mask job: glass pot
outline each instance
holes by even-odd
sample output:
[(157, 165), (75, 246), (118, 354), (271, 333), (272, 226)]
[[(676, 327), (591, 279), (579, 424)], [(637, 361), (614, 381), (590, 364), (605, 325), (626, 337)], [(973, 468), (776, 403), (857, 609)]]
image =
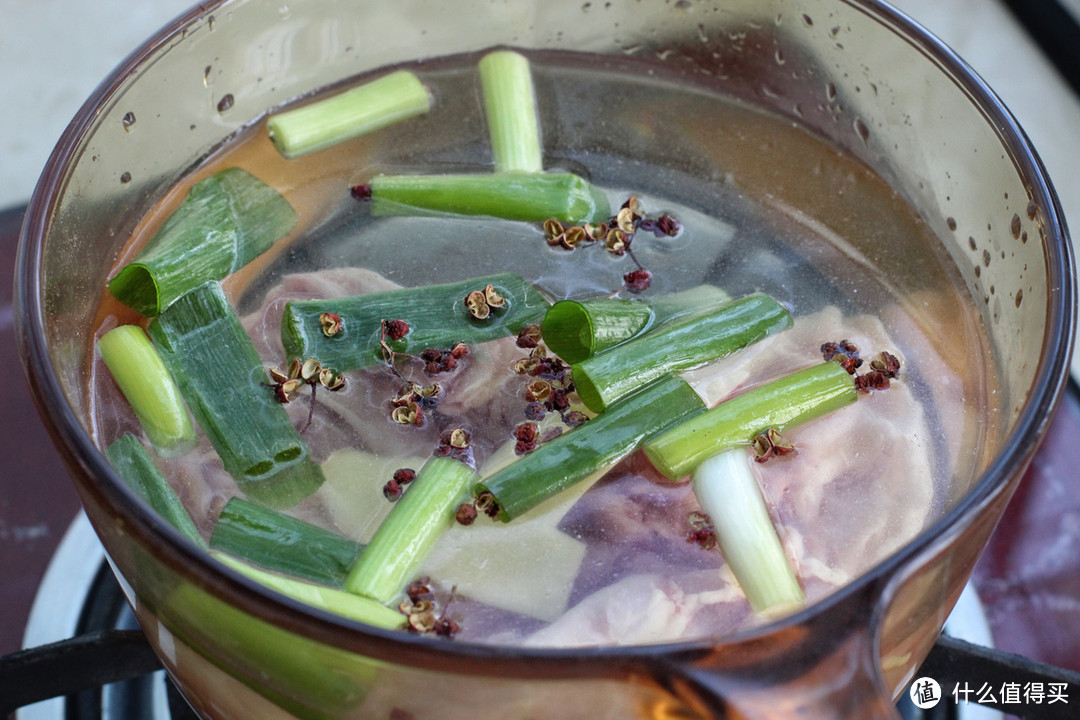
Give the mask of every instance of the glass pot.
[[(745, 0), (657, 2), (504, 2), (499, 0), (281, 3), (235, 0), (202, 3), (137, 50), (98, 88), (63, 135), (32, 197), (23, 230), (16, 282), (20, 347), (33, 392), (74, 477), (81, 499), (150, 641), (194, 708), (206, 718), (395, 718), (549, 717), (554, 718), (897, 718), (892, 704), (924, 658), (1037, 445), (1059, 397), (1073, 343), (1075, 278), (1064, 218), (1046, 174), (1018, 125), (987, 87), (948, 49), (885, 4), (868, 0)], [(90, 438), (92, 405), (87, 388), (89, 338), (104, 279), (136, 224), (158, 197), (226, 137), (290, 99), (378, 67), (425, 57), (474, 52), (496, 45), (585, 52), (645, 59), (791, 118), (854, 154), (888, 180), (934, 231), (981, 312), (997, 377), (994, 411), (983, 413), (989, 450), (970, 459), (972, 482), (925, 531), (841, 590), (790, 617), (722, 639), (637, 647), (543, 650), (480, 646), (380, 631), (325, 614), (271, 593), (210, 560), (159, 519), (121, 483)]]

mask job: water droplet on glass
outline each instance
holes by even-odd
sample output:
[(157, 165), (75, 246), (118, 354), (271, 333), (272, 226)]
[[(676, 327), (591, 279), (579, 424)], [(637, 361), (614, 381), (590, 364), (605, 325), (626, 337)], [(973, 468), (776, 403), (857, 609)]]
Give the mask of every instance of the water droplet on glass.
[(131, 127), (135, 124), (136, 120), (135, 114), (129, 111), (123, 116), (122, 121), (122, 125), (125, 131), (130, 131)]
[(854, 121), (854, 128), (857, 133), (864, 143), (868, 143), (870, 132), (869, 128), (863, 120), (857, 117)]

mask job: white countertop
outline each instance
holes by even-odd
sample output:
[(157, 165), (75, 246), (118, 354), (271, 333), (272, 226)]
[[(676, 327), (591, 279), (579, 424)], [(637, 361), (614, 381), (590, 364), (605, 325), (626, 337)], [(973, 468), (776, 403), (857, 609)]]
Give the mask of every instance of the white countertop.
[[(0, 0), (5, 19), (0, 39), (0, 106), (0, 209), (25, 203), (51, 150), (69, 120), (99, 81), (125, 56), (162, 25), (192, 4), (190, 0), (93, 0), (37, 0), (25, 3)], [(1067, 217), (1080, 235), (1080, 101), (1000, 0), (894, 0), (894, 5), (946, 42), (982, 76), (1012, 111), (1033, 142), (1054, 181)], [(1079, 17), (1080, 0), (1059, 0)], [(1074, 361), (1074, 375), (1080, 376), (1080, 357)]]

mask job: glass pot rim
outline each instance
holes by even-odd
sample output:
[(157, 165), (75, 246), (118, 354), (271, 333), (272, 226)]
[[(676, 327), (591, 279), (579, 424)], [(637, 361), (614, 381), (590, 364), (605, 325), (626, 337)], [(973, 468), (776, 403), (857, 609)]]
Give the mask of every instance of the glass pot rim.
[(1045, 335), (1037, 373), (1026, 402), (998, 456), (954, 508), (877, 565), (827, 597), (788, 617), (726, 636), (652, 645), (555, 649), (440, 642), (400, 632), (380, 630), (318, 610), (268, 590), (208, 557), (154, 513), (123, 483), (84, 430), (64, 394), (50, 361), (43, 328), (44, 314), (39, 289), (43, 242), (65, 189), (66, 172), (86, 134), (93, 131), (98, 111), (148, 59), (175, 42), (185, 27), (227, 4), (230, 0), (215, 0), (198, 5), (175, 19), (128, 56), (95, 90), (68, 126), (51, 155), (29, 203), (20, 236), (15, 276), (16, 338), (34, 399), (71, 473), (93, 480), (79, 486), (114, 517), (124, 517), (128, 534), (177, 574), (254, 617), (279, 625), (299, 635), (364, 656), (439, 670), (454, 668), (465, 659), (475, 671), (497, 675), (580, 677), (587, 664), (594, 675), (619, 674), (621, 661), (635, 662), (667, 656), (705, 653), (717, 646), (751, 641), (790, 626), (805, 623), (832, 607), (877, 603), (889, 581), (995, 495), (1027, 466), (1057, 405), (1068, 377), (1076, 320), (1075, 274), (1073, 251), (1058, 198), (1031, 143), (1014, 118), (984, 81), (953, 51), (911, 19), (880, 0), (840, 0), (889, 27), (955, 80), (997, 131), (1031, 189), (1032, 199), (1042, 210), (1049, 287)]

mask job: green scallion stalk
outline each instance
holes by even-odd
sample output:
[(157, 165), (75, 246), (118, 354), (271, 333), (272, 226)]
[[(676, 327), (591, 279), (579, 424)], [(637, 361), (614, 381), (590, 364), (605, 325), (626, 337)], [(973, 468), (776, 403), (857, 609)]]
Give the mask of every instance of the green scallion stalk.
[(150, 455), (136, 437), (126, 433), (110, 444), (106, 449), (106, 455), (124, 482), (146, 503), (184, 536), (201, 546), (205, 546), (205, 541), (176, 493), (154, 462)]
[(757, 434), (772, 428), (782, 431), (786, 428), (802, 423), (854, 402), (857, 396), (853, 377), (836, 362), (825, 362), (777, 379), (736, 396), (699, 415), (669, 429), (645, 443), (642, 450), (659, 473), (672, 480), (677, 480), (693, 472), (699, 463), (721, 451), (749, 444)]
[(684, 371), (729, 354), (790, 326), (792, 322), (789, 312), (767, 294), (755, 293), (743, 298), (698, 312), (681, 315), (615, 347), (573, 365), (572, 371), (576, 390), (584, 403), (590, 410), (597, 412), (644, 384), (665, 374)]
[(163, 455), (180, 455), (195, 446), (196, 435), (180, 392), (157, 350), (142, 328), (134, 325), (126, 325), (111, 329), (99, 338), (97, 345), (102, 360), (135, 413), (148, 439)]
[(123, 267), (108, 283), (109, 290), (117, 299), (145, 316), (155, 316), (184, 293), (210, 280), (220, 280), (239, 269), (267, 250), (294, 227), (297, 217), (291, 205), (274, 189), (240, 168), (227, 168), (195, 184), (186, 198), (167, 220), (133, 262)]
[(719, 549), (755, 611), (759, 613), (775, 613), (791, 609), (804, 601), (805, 596), (786, 555), (751, 466), (752, 460), (744, 448), (719, 453), (703, 461), (693, 472), (692, 487), (702, 509), (709, 517), (715, 532)]
[(731, 301), (731, 296), (725, 291), (714, 285), (703, 284), (685, 290), (659, 295), (649, 299), (656, 317), (655, 323), (664, 322), (672, 318), (714, 307)]
[(523, 56), (513, 51), (500, 50), (486, 54), (478, 63), (478, 68), (496, 172), (541, 172), (543, 168), (542, 150), (534, 89), (529, 61)]
[[(203, 657), (217, 657), (243, 647), (248, 667), (235, 673), (234, 679), (281, 708), (283, 713), (298, 720), (330, 720), (356, 714), (370, 691), (385, 679), (385, 666), (362, 655), (298, 634), (279, 623), (260, 619), (247, 608), (241, 607), (233, 600), (226, 600), (173, 574), (155, 597), (155, 613), (169, 620), (150, 625), (149, 633), (165, 642), (173, 638)], [(384, 611), (377, 611), (387, 627), (392, 619)], [(252, 715), (263, 716), (255, 710)]]
[(475, 486), (474, 493), (491, 492), (499, 506), (501, 520), (508, 521), (521, 515), (545, 500), (585, 479), (602, 467), (609, 466), (633, 452), (640, 444), (664, 429), (703, 412), (706, 406), (693, 389), (677, 376), (667, 375), (613, 404), (583, 425), (566, 432), (483, 480)]
[(229, 500), (221, 510), (210, 537), (210, 548), (221, 551), (264, 569), (322, 585), (341, 588), (345, 577), (363, 548), (362, 544), (320, 527), (277, 511), (234, 497)]
[(459, 461), (443, 457), (433, 457), (426, 462), (410, 485), (372, 537), (368, 545), (348, 574), (344, 586), (347, 591), (386, 603), (400, 594), (440, 535), (454, 524), (457, 505), (468, 496), (468, 491), (477, 478), (473, 470)]
[(431, 94), (415, 74), (404, 70), (399, 70), (328, 98), (272, 116), (266, 123), (270, 138), (280, 153), (288, 159), (323, 149), (427, 112), (431, 106)]
[(267, 572), (225, 554), (214, 552), (215, 559), (245, 576), (275, 591), (311, 606), (346, 618), (384, 629), (399, 629), (405, 625), (405, 617), (398, 612), (370, 599), (336, 589)]
[[(383, 320), (404, 320), (411, 330), (403, 339), (386, 341), (393, 351), (417, 354), (428, 348), (449, 348), (458, 342), (476, 343), (516, 334), (525, 326), (539, 321), (549, 302), (541, 292), (517, 275), (506, 273), (446, 284), (386, 291), (338, 299), (293, 301), (286, 304), (282, 322), (282, 341), (288, 357), (313, 358), (340, 372), (369, 366), (382, 360), (380, 341)], [(473, 319), (465, 305), (465, 296), (474, 291), (483, 291), (489, 283), (505, 300), (505, 306), (495, 309), (483, 320)], [(328, 312), (339, 314), (343, 328), (330, 338), (323, 332), (320, 316)]]
[(654, 313), (649, 303), (635, 300), (623, 299), (598, 299), (582, 301), (565, 300), (554, 303), (545, 314), (542, 325), (543, 339), (548, 348), (564, 361), (571, 364), (579, 363), (594, 355), (617, 345), (637, 335), (654, 322)]
[(599, 222), (610, 218), (610, 205), (604, 193), (576, 175), (568, 173), (528, 173), (516, 172), (433, 175), (379, 175), (370, 181), (372, 215), (380, 216), (408, 215), (421, 216), (483, 216), (517, 221), (540, 222), (553, 217), (565, 223)]
[(544, 341), (550, 350), (567, 363), (575, 364), (617, 345), (672, 317), (729, 301), (730, 297), (720, 289), (710, 285), (703, 285), (689, 290), (663, 295), (647, 300), (637, 300), (606, 298), (579, 301), (567, 300), (554, 303), (544, 316), (542, 327)]
[(210, 282), (185, 294), (150, 324), (148, 331), (181, 391), (193, 415), (242, 492), (257, 502), (274, 507), (291, 506), (315, 491), (323, 481), (321, 470), (313, 461), (284, 408), (265, 384), (266, 375), (258, 354), (218, 283)]

